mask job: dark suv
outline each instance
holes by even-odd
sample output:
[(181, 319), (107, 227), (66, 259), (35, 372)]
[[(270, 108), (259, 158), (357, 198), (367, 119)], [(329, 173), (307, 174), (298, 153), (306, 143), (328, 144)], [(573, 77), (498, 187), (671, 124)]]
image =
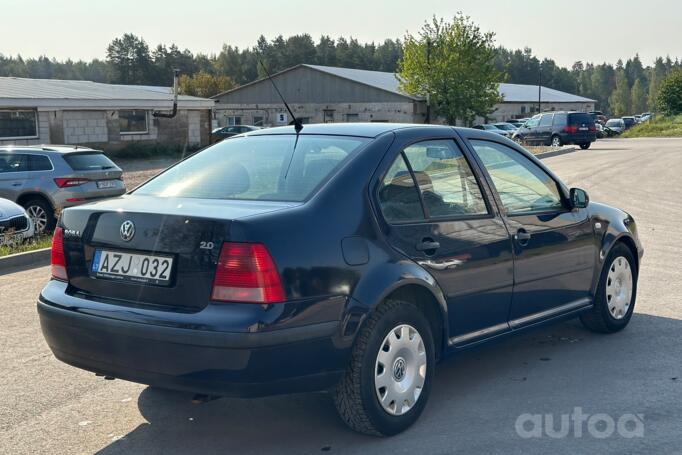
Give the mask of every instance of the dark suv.
[(524, 124), (513, 136), (513, 140), (531, 145), (551, 145), (557, 147), (566, 144), (577, 144), (583, 149), (588, 149), (595, 140), (597, 131), (593, 117), (589, 113), (569, 112), (550, 112), (536, 115)]

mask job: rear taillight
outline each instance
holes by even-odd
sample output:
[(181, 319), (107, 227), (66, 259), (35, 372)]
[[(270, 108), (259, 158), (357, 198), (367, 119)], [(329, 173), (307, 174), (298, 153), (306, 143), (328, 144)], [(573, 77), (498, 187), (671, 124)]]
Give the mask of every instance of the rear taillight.
[(563, 130), (564, 132), (569, 133), (577, 133), (578, 131), (578, 127), (574, 125), (569, 125), (563, 128)]
[(216, 270), (212, 292), (212, 300), (219, 301), (242, 302), (264, 304), (283, 302), (285, 297), (279, 274), (272, 258), (264, 245), (255, 243), (245, 243), (225, 242), (222, 246)]
[(63, 239), (63, 229), (60, 227), (56, 227), (53, 236), (51, 254), (51, 273), (53, 278), (59, 280), (68, 281), (68, 277), (66, 267), (64, 250)]
[(79, 186), (89, 182), (89, 179), (79, 178), (55, 178), (54, 181), (57, 186), (61, 188)]

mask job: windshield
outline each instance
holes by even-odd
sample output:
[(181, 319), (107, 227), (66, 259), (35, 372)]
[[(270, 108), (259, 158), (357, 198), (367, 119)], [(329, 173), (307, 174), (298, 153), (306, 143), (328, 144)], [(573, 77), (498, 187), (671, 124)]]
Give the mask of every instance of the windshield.
[(319, 185), (328, 178), (363, 145), (370, 140), (365, 138), (349, 137), (300, 135), (294, 152), (295, 135), (267, 135), (235, 138), (223, 141), (181, 162), (135, 190), (135, 194), (176, 197), (219, 199), (263, 200), (301, 202), (308, 198)]
[(113, 169), (117, 167), (108, 157), (101, 153), (77, 153), (75, 154), (70, 154), (64, 155), (64, 159), (71, 168), (75, 171), (100, 170)]
[(622, 124), (622, 120), (608, 120), (606, 124), (606, 126), (619, 126)]

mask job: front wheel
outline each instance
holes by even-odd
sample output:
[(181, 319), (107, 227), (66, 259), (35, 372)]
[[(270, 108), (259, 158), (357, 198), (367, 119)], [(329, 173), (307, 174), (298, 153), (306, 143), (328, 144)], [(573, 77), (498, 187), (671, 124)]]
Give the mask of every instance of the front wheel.
[(429, 395), (435, 364), (434, 343), (429, 323), (417, 306), (409, 302), (390, 300), (385, 302), (372, 314), (359, 335), (353, 350), (350, 363), (344, 376), (334, 391), (334, 400), (339, 415), (349, 427), (358, 432), (380, 436), (388, 436), (402, 432), (415, 422), (425, 407)]
[(587, 142), (589, 143), (584, 143), (580, 144), (580, 148), (584, 150), (589, 149), (591, 145), (591, 143)]
[(606, 260), (601, 274), (594, 306), (591, 311), (581, 314), (580, 319), (584, 326), (593, 331), (603, 333), (612, 333), (624, 329), (631, 319), (635, 305), (638, 273), (634, 256), (630, 249), (620, 242), (613, 247)]

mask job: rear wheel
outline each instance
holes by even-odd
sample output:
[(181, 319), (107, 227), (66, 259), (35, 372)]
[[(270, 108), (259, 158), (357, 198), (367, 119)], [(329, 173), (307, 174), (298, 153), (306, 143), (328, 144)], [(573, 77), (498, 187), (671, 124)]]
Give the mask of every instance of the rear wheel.
[(587, 142), (589, 143), (584, 143), (580, 144), (580, 148), (584, 150), (589, 149), (591, 145), (591, 143)]
[(635, 259), (630, 249), (625, 244), (620, 243), (615, 245), (606, 260), (604, 269), (602, 271), (593, 309), (587, 313), (583, 313), (580, 317), (581, 322), (590, 330), (602, 333), (612, 333), (623, 329), (629, 322), (633, 313), (636, 299), (637, 281), (638, 276)]
[(415, 422), (425, 407), (430, 392), (435, 360), (435, 349), (429, 323), (418, 307), (409, 302), (390, 300), (385, 302), (372, 314), (359, 335), (353, 350), (351, 361), (343, 378), (334, 390), (334, 400), (339, 415), (350, 428), (362, 433), (383, 436), (393, 435), (402, 432)]
[(25, 202), (23, 206), (34, 224), (36, 235), (53, 232), (56, 224), (56, 220), (54, 215), (54, 211), (50, 204), (40, 198), (33, 198)]
[(560, 136), (556, 135), (553, 135), (551, 139), (551, 146), (554, 147), (559, 147), (563, 144), (562, 143)]

